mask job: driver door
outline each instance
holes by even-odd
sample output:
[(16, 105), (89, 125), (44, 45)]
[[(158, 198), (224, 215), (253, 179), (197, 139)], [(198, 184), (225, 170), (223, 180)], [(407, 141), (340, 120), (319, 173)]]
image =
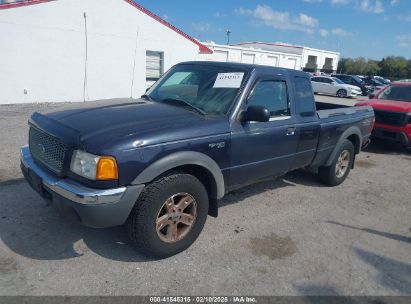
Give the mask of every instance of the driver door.
[(245, 109), (249, 105), (262, 106), (268, 109), (271, 115), (270, 120), (266, 122), (243, 122), (239, 120), (232, 125), (231, 144), (231, 156), (230, 185), (234, 188), (247, 184), (252, 183), (259, 179), (283, 174), (289, 170), (297, 148), (299, 131), (296, 127), (296, 121), (292, 111), (286, 79), (279, 76), (277, 77), (265, 77), (256, 80), (252, 89), (246, 101)]

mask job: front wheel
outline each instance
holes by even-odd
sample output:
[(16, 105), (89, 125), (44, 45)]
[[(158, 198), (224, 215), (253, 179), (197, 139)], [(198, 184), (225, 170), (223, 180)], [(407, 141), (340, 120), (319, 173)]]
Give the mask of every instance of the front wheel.
[(341, 98), (343, 98), (347, 97), (347, 91), (342, 89), (341, 89), (337, 91), (337, 96)]
[(209, 203), (207, 191), (202, 183), (195, 177), (186, 173), (173, 172), (156, 180), (145, 188), (132, 211), (126, 224), (127, 233), (129, 237), (136, 246), (138, 251), (147, 256), (157, 258), (166, 258), (176, 254), (186, 249), (196, 240), (203, 228), (208, 214), (208, 207)]
[(319, 170), (318, 175), (321, 182), (329, 186), (336, 186), (342, 183), (347, 177), (353, 165), (355, 153), (354, 147), (351, 141), (345, 140), (333, 160), (330, 166), (324, 167), (320, 167)]

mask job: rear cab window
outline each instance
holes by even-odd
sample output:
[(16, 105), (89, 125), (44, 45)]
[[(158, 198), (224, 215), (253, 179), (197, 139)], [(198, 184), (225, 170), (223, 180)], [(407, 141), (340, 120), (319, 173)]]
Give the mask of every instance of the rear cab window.
[(314, 115), (316, 110), (314, 97), (310, 80), (305, 77), (295, 76), (294, 79), (295, 101), (296, 105), (296, 110), (298, 114), (303, 115)]

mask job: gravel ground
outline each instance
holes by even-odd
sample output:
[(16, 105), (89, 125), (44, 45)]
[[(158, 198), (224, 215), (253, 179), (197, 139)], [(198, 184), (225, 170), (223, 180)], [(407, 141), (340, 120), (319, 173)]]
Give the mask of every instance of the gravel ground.
[[(27, 142), (27, 119), (33, 111), (45, 112), (77, 106), (89, 106), (95, 103), (82, 104), (35, 104), (0, 106), (0, 295), (151, 295), (155, 294), (184, 295), (361, 295), (411, 295), (411, 209), (409, 196), (411, 155), (399, 147), (374, 144), (357, 158), (356, 168), (343, 185), (335, 188), (325, 187), (316, 181), (316, 177), (303, 171), (295, 171), (281, 178), (251, 186), (228, 195), (221, 201), (220, 218), (209, 218), (203, 232), (195, 244), (185, 252), (169, 259), (160, 261), (148, 260), (138, 255), (129, 244), (122, 228), (95, 230), (75, 225), (63, 219), (22, 180), (19, 170), (18, 148)], [(318, 96), (317, 99), (352, 104), (355, 100)]]

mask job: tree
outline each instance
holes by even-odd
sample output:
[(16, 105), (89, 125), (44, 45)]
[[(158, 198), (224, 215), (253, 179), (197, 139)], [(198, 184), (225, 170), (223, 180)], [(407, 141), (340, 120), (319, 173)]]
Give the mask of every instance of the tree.
[(369, 76), (372, 76), (379, 75), (381, 70), (379, 66), (379, 62), (375, 60), (368, 60), (367, 69), (365, 74)]
[(411, 59), (407, 60), (406, 58), (398, 56), (391, 56), (384, 58), (380, 61), (374, 60), (368, 60), (362, 57), (354, 59), (350, 58), (341, 58), (338, 65), (338, 72), (341, 73), (357, 75), (364, 75), (373, 76), (378, 75), (392, 79), (411, 78)]

